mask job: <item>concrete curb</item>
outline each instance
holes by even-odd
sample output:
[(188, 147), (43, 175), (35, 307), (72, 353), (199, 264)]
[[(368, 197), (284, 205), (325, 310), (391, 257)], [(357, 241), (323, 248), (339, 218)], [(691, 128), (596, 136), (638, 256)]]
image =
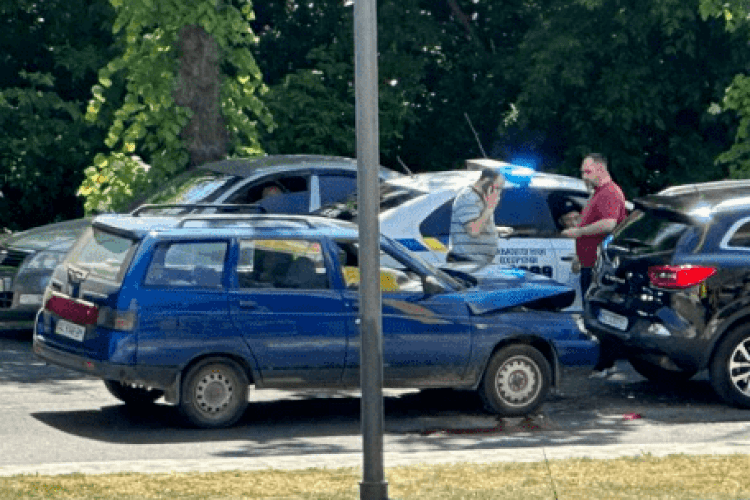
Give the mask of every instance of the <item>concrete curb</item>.
[[(750, 453), (750, 439), (710, 444), (705, 443), (683, 444), (628, 444), (581, 446), (477, 449), (456, 451), (400, 453), (384, 452), (385, 467), (463, 463), (530, 462), (575, 458), (608, 459), (630, 456), (650, 455), (659, 457), (677, 454), (698, 455), (721, 455)], [(283, 469), (294, 470), (314, 468), (362, 467), (362, 453), (341, 454), (321, 454), (276, 456), (199, 460), (154, 460), (98, 462), (52, 463), (0, 467), (0, 476), (25, 475), (36, 475), (135, 473), (146, 473), (244, 471), (268, 469)]]

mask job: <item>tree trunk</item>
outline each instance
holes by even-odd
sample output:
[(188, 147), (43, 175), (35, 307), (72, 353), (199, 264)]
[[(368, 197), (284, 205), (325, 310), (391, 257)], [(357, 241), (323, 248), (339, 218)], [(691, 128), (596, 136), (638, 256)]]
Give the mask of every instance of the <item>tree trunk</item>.
[(220, 57), (217, 43), (201, 26), (189, 25), (181, 29), (179, 35), (180, 58), (175, 101), (178, 105), (191, 109), (193, 113), (191, 120), (181, 133), (189, 153), (191, 167), (226, 158), (229, 139), (225, 121), (221, 113), (220, 86)]

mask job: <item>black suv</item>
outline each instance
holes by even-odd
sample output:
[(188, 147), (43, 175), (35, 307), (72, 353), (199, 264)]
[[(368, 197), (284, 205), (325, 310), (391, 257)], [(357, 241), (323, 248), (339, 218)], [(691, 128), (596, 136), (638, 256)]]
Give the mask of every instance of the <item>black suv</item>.
[(601, 338), (607, 337), (615, 342), (636, 371), (652, 381), (669, 383), (688, 379), (701, 370), (708, 369), (713, 388), (725, 401), (737, 406), (750, 408), (750, 181), (723, 181), (670, 188), (634, 201), (635, 211), (602, 243), (594, 273), (593, 283), (587, 295), (584, 320), (590, 332)]

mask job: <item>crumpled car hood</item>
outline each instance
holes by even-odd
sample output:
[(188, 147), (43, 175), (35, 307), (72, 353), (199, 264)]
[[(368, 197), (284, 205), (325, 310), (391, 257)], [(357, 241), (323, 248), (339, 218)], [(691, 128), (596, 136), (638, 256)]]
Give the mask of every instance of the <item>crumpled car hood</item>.
[(91, 218), (82, 218), (41, 226), (17, 233), (15, 233), (3, 239), (1, 243), (3, 247), (35, 251), (50, 250), (59, 251), (63, 252), (69, 250), (85, 229), (91, 225)]
[(504, 266), (493, 265), (485, 266), (477, 272), (477, 266), (472, 264), (452, 264), (448, 266), (440, 266), (465, 272), (470, 268), (474, 268), (474, 272), (469, 272), (478, 282), (476, 286), (464, 291), (463, 296), (473, 314), (479, 315), (519, 306), (525, 306), (532, 309), (554, 311), (561, 310), (570, 306), (575, 300), (575, 290), (569, 286), (558, 282), (542, 275)]

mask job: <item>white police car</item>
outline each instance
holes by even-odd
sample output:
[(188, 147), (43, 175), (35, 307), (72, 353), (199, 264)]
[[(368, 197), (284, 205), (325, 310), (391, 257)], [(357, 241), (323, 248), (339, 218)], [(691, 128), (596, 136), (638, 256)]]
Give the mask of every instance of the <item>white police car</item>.
[[(460, 189), (474, 183), (479, 177), (481, 168), (496, 168), (505, 176), (506, 182), (501, 201), (495, 213), (495, 224), (512, 232), (509, 236), (500, 239), (498, 253), (492, 264), (524, 269), (547, 276), (575, 288), (577, 292), (576, 301), (568, 310), (572, 312), (582, 310), (579, 275), (571, 272), (571, 265), (575, 255), (575, 243), (573, 239), (562, 237), (560, 233), (563, 228), (561, 216), (574, 210), (580, 212), (591, 194), (582, 179), (554, 174), (549, 174), (491, 159), (467, 160), (467, 170), (425, 173), (405, 176), (385, 182), (382, 187), (379, 222), (381, 232), (394, 239), (433, 264), (445, 263), (446, 259), (453, 200)], [(346, 219), (346, 208), (354, 209), (351, 203), (325, 208), (318, 213)], [(471, 274), (492, 274), (492, 265)]]

